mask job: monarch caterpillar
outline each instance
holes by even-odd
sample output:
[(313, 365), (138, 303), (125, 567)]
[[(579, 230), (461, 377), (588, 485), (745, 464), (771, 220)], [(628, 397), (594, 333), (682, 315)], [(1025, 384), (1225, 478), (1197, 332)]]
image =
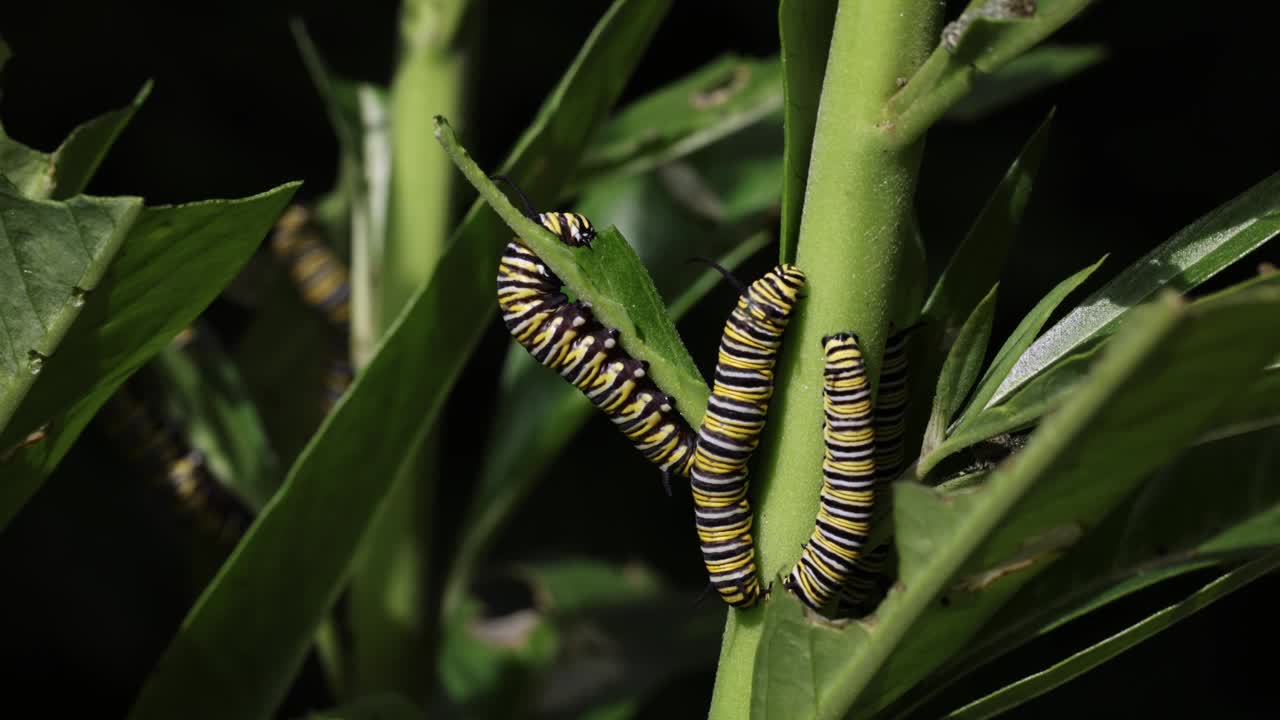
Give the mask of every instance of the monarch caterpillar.
[[(697, 436), (674, 410), (674, 398), (660, 391), (647, 376), (647, 364), (628, 355), (618, 343), (620, 331), (600, 325), (585, 302), (570, 302), (561, 290), (564, 282), (518, 237), (509, 242), (498, 266), (497, 297), (505, 325), (515, 340), (541, 364), (555, 371), (585, 394), (651, 463), (657, 464), (665, 474), (689, 475)], [(596, 233), (589, 220), (581, 214), (556, 212), (534, 213), (522, 193), (507, 179), (495, 176), (517, 189), (528, 216), (570, 247), (590, 247)]]
[(294, 284), (305, 303), (323, 314), (331, 330), (332, 344), (324, 374), (324, 393), (320, 402), (326, 415), (352, 382), (353, 370), (348, 353), (351, 290), (347, 268), (325, 242), (311, 212), (303, 205), (293, 205), (278, 219), (271, 241), (273, 252), (287, 267)]
[(253, 520), (253, 512), (238, 496), (214, 476), (201, 452), (190, 445), (172, 423), (149, 405), (137, 388), (137, 380), (130, 380), (117, 391), (104, 406), (99, 416), (105, 435), (119, 447), (123, 455), (154, 483), (163, 486), (170, 493), (178, 508), (194, 518), (201, 530), (228, 544), (237, 542)]
[[(886, 345), (874, 413), (876, 475), (876, 491), (882, 497), (887, 497), (888, 484), (895, 480), (902, 471), (905, 463), (904, 435), (909, 394), (908, 382), (909, 368), (906, 346), (912, 327), (891, 337)], [(836, 616), (863, 615), (883, 591), (884, 574), (891, 548), (891, 538), (886, 538), (882, 543), (857, 560), (839, 595), (835, 612)]]
[(863, 550), (870, 528), (873, 512), (877, 455), (875, 429), (872, 422), (871, 395), (862, 354), (855, 336), (847, 332), (822, 338), (825, 358), (823, 389), (824, 420), (823, 425), (824, 450), (823, 480), (815, 528), (795, 567), (784, 580), (784, 586), (810, 607), (819, 610), (828, 605), (841, 590)]
[(773, 369), (781, 337), (806, 279), (803, 273), (793, 265), (779, 265), (744, 290), (725, 325), (718, 356), (712, 393), (699, 431), (691, 478), (697, 532), (711, 584), (727, 604), (743, 608), (753, 606), (761, 592), (754, 561), (751, 508), (748, 498), (747, 464), (759, 441), (773, 389)]
[(302, 205), (293, 205), (278, 219), (271, 241), (273, 253), (288, 267), (292, 279), (306, 304), (323, 312), (330, 325), (345, 336), (350, 321), (350, 286), (347, 269), (325, 242), (311, 212)]

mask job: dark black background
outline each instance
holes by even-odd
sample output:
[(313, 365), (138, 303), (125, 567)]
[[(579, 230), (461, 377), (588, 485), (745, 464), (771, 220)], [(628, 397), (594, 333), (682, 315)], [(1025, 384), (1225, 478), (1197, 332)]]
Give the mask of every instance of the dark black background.
[[(930, 134), (920, 190), (921, 220), (936, 270), (1020, 145), (1052, 106), (1058, 107), (1052, 138), (1026, 224), (1003, 284), (996, 337), (1003, 337), (1029, 306), (1063, 276), (1110, 252), (1103, 279), (1199, 216), (1278, 169), (1275, 18), (1262, 4), (1105, 3), (1058, 35), (1061, 41), (1103, 43), (1111, 53), (1104, 65), (977, 124), (943, 124)], [(156, 204), (248, 195), (291, 179), (304, 179), (303, 200), (323, 193), (333, 184), (337, 145), (287, 27), (288, 17), (302, 17), (324, 57), (343, 76), (386, 83), (395, 58), (396, 3), (379, 0), (322, 9), (300, 2), (253, 2), (152, 6), (80, 1), (0, 5), (0, 32), (15, 52), (4, 72), (0, 113), (10, 135), (45, 151), (53, 148), (77, 122), (127, 102), (148, 77), (156, 88), (89, 188), (95, 195), (134, 194)], [(137, 494), (96, 462), (101, 449), (88, 437), (12, 526), (0, 533), (0, 662), (7, 705), (121, 715), (190, 601), (182, 563), (164, 519), (137, 520)], [(1116, 660), (1011, 714), (1016, 717), (1121, 716), (1274, 716), (1275, 694), (1268, 652), (1280, 638), (1271, 609), (1280, 601), (1280, 580), (1263, 580)], [(560, 462), (500, 545), (498, 559), (587, 554), (648, 562), (696, 596), (702, 570), (687, 527), (688, 498), (665, 499), (640, 461), (602, 471), (603, 459), (627, 454), (604, 422), (594, 421), (579, 439), (586, 451)], [(485, 15), (466, 137), (484, 167), (501, 157), (563, 71), (607, 3), (490, 1)], [(685, 2), (674, 7), (628, 88), (625, 100), (654, 89), (727, 51), (763, 56), (777, 51), (776, 5), (769, 2)], [(485, 404), (463, 401), (487, 396), (505, 338), (495, 327), (448, 410), (447, 446), (451, 448), (442, 507), (465, 502), (467, 478), (482, 450)], [(976, 679), (968, 694), (1028, 672), (1187, 592), (1185, 584), (1139, 595), (1091, 621), (1050, 636)], [(672, 684), (646, 707), (645, 717), (702, 717), (710, 693), (710, 670)], [(574, 522), (538, 522), (578, 506), (584, 483), (630, 512)], [(708, 333), (732, 296), (726, 291), (714, 296), (681, 327), (687, 336)], [(220, 302), (212, 312), (232, 341), (242, 311)], [(1251, 274), (1260, 255), (1214, 281), (1218, 285)]]

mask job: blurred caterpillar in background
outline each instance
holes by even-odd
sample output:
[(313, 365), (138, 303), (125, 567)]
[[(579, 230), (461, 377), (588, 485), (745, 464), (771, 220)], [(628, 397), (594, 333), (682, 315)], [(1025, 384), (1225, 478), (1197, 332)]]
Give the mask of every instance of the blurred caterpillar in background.
[(323, 315), (331, 331), (332, 347), (324, 375), (323, 411), (327, 414), (350, 385), (354, 373), (349, 354), (350, 310), (351, 287), (347, 268), (325, 241), (311, 211), (301, 205), (292, 205), (278, 220), (271, 238), (272, 249), (277, 258), (285, 264), (303, 302)]
[[(585, 302), (570, 302), (562, 291), (563, 281), (519, 238), (510, 240), (500, 261), (497, 280), (497, 297), (504, 322), (514, 339), (541, 364), (556, 371), (588, 397), (650, 462), (658, 466), (666, 475), (689, 476), (697, 436), (674, 408), (675, 399), (660, 390), (647, 375), (648, 364), (631, 357), (618, 343), (619, 330), (602, 326)], [(507, 178), (493, 176), (511, 185), (523, 202), (526, 215), (570, 247), (589, 247), (597, 234), (588, 219), (581, 214), (564, 212), (534, 213), (523, 193)]]
[(97, 417), (105, 435), (116, 447), (122, 456), (151, 483), (165, 488), (181, 511), (194, 518), (199, 529), (228, 545), (234, 545), (253, 521), (254, 513), (242, 499), (213, 474), (203, 454), (190, 445), (180, 428), (146, 400), (147, 394), (139, 375), (124, 383), (104, 405)]
[(710, 581), (725, 603), (742, 608), (753, 606), (762, 592), (754, 560), (751, 507), (748, 498), (748, 461), (756, 448), (765, 423), (774, 382), (773, 369), (781, 337), (805, 283), (805, 275), (793, 265), (779, 265), (743, 290), (724, 328), (715, 373), (713, 391), (699, 432), (691, 480), (697, 533)]

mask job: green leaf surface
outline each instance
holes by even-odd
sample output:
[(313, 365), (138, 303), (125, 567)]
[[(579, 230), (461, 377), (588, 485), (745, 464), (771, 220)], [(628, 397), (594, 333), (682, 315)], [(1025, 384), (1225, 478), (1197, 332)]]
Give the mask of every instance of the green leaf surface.
[(181, 418), (193, 445), (201, 450), (215, 475), (234, 489), (256, 511), (260, 510), (279, 486), (282, 472), (257, 409), (236, 367), (209, 328), (196, 324), (190, 328), (190, 337), (181, 348), (171, 344), (157, 355), (153, 364), (165, 387), (164, 397), (173, 407), (169, 417)]
[(1109, 53), (1101, 45), (1057, 45), (1047, 44), (1033, 49), (992, 73), (976, 76), (972, 91), (951, 107), (946, 116), (948, 120), (963, 122), (975, 122), (1042, 90), (1063, 82), (1103, 62)]
[[(580, 392), (554, 373), (538, 365), (524, 349), (513, 343), (510, 349), (486, 459), (459, 545), (445, 594), (445, 607), (456, 606), (477, 562), (481, 560), (503, 526), (540, 479), (546, 467), (596, 411)], [(595, 184), (582, 198), (579, 210), (594, 218), (611, 218), (624, 229), (668, 304), (668, 313), (676, 321), (723, 279), (718, 274), (689, 264), (686, 259), (693, 256), (715, 257), (721, 265), (731, 270), (767, 244), (771, 237), (761, 232), (740, 240), (743, 230), (737, 226), (706, 229), (653, 174)], [(742, 171), (760, 163), (774, 172), (761, 174), (761, 183), (774, 192), (716, 192), (719, 197), (735, 194), (759, 198), (745, 209), (759, 213), (776, 198), (777, 156), (757, 160), (739, 149), (736, 161), (726, 160), (713, 153), (695, 159), (696, 164)], [(731, 187), (751, 182), (757, 172), (735, 173)]]
[[(428, 434), (448, 392), (486, 327), (494, 309), (493, 280), (505, 236), (500, 222), (477, 202), (466, 216), (428, 285), (414, 296), (342, 402), (334, 409), (293, 467), (281, 489), (197, 603), (144, 688), (132, 712), (132, 718), (252, 718), (268, 716), (284, 694), (320, 621), (336, 598), (359, 541), (403, 459), (403, 450)], [(618, 0), (605, 15), (502, 169), (537, 200), (553, 197), (568, 176), (587, 138), (609, 110), (670, 3)]]
[[(900, 583), (871, 618), (839, 630), (806, 623), (797, 601), (787, 595), (771, 603), (765, 614), (765, 637), (777, 650), (761, 655), (755, 671), (759, 692), (753, 699), (753, 717), (787, 716), (788, 708), (810, 704), (821, 718), (842, 717), (856, 700), (855, 716), (866, 715), (896, 700), (969, 640), (1006, 600), (1080, 540), (1083, 530), (1108, 514), (1151, 470), (1164, 464), (1195, 437), (1201, 426), (1275, 353), (1279, 339), (1257, 335), (1256, 324), (1280, 309), (1280, 294), (1264, 290), (1210, 306), (1190, 308), (1170, 297), (1146, 307), (1112, 344), (1087, 381), (1056, 413), (1042, 424), (1016, 462), (1003, 465), (978, 488), (946, 495), (910, 482), (895, 484), (896, 537), (900, 556)], [(795, 667), (810, 668), (798, 678)]]
[(443, 118), (437, 118), (437, 137), (466, 177), (517, 236), (523, 239), (581, 301), (589, 303), (595, 316), (603, 325), (620, 330), (620, 343), (631, 356), (649, 363), (649, 372), (658, 386), (680, 400), (677, 409), (694, 427), (700, 423), (710, 391), (685, 348), (648, 273), (632, 248), (613, 226), (601, 230), (591, 248), (570, 248), (523, 214), (471, 159)]
[(10, 138), (0, 129), (0, 174), (5, 177), (27, 197), (38, 199), (65, 200), (83, 192), (89, 181), (114, 142), (149, 95), (152, 83), (147, 82), (127, 106), (104, 114), (76, 127), (53, 153), (47, 154), (27, 147)]
[(1010, 335), (996, 355), (980, 382), (972, 400), (956, 424), (956, 430), (962, 429), (968, 420), (975, 416), (978, 409), (985, 408), (996, 391), (997, 386), (1033, 342), (1050, 317), (1065, 298), (1080, 286), (1105, 260), (1105, 255), (1102, 259), (1078, 272), (1055, 286), (1023, 319)]
[[(1018, 593), (987, 623), (980, 635), (936, 672), (882, 714), (887, 717), (910, 717), (925, 700), (996, 658), (1052, 630), (1130, 594), (1171, 578), (1280, 545), (1280, 487), (1273, 481), (1280, 468), (1280, 431), (1269, 429), (1196, 446), (1156, 474), (1097, 525), (1073, 549)], [(1216, 492), (1204, 493), (1205, 477), (1223, 478)], [(1236, 396), (1235, 403), (1248, 396), (1250, 388)]]
[(1002, 16), (1000, 10), (1012, 6), (999, 0), (975, 0), (962, 15), (944, 29), (940, 44), (901, 91), (891, 99), (886, 109), (888, 123), (892, 128), (899, 143), (905, 145), (915, 141), (953, 106), (973, 90), (982, 79), (1014, 60), (1089, 7), (1094, 0), (1038, 0), (1034, 4), (1022, 3), (1012, 5), (1035, 8), (1032, 16)]
[(1280, 172), (1269, 177), (1227, 203), (1205, 215), (1135, 262), (1055, 324), (1023, 355), (985, 406), (997, 405), (1039, 373), (1091, 340), (1114, 332), (1128, 310), (1146, 300), (1165, 287), (1185, 293), (1259, 247), (1280, 232)]
[(1002, 714), (1083, 674), (1207, 607), (1230, 594), (1280, 568), (1280, 552), (1272, 552), (1237, 569), (1224, 574), (1185, 599), (1162, 610), (1086, 649), (1076, 653), (1052, 666), (975, 701), (946, 715), (957, 720), (976, 720)]
[(945, 439), (945, 432), (953, 416), (959, 409), (978, 378), (986, 352), (993, 324), (998, 286), (994, 286), (974, 310), (961, 328), (941, 369), (932, 409), (921, 447), (921, 456), (925, 456)]
[(98, 283), (90, 283), (82, 311), (57, 349), (46, 361), (31, 391), (0, 438), (0, 448), (11, 448), (35, 428), (48, 427), (45, 441), (8, 453), (0, 490), (0, 527), (4, 526), (61, 459), (100, 406), (129, 375), (158, 352), (214, 299), (246, 262), (298, 185), (290, 184), (242, 200), (219, 200), (142, 209), (129, 227), (119, 253)]
[(335, 708), (309, 713), (306, 720), (423, 720), (426, 716), (423, 711), (408, 700), (400, 696), (392, 694), (386, 694), (363, 697)]
[(605, 124), (586, 151), (566, 195), (606, 178), (638, 174), (692, 153), (744, 128), (782, 109), (781, 66), (776, 59), (755, 60), (729, 55), (718, 59), (690, 74), (626, 106)]
[(0, 431), (4, 430), (45, 365), (85, 306), (86, 295), (96, 289), (113, 257), (119, 250), (142, 205), (139, 198), (77, 198), (65, 203), (32, 199), (9, 192), (11, 188), (0, 186), (0, 285), (6, 289), (0, 305)]
[(819, 104), (837, 4), (834, 0), (782, 0), (779, 5), (779, 24), (785, 105), (785, 139), (781, 227), (779, 252), (780, 262), (794, 262), (801, 221), (801, 216)]

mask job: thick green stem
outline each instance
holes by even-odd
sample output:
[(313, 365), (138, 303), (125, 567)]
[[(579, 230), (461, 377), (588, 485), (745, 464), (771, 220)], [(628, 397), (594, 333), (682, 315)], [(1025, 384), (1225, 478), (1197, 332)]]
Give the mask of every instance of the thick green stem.
[[(388, 225), (381, 266), (381, 294), (374, 314), (379, 335), (390, 327), (414, 292), (429, 280), (445, 250), (451, 228), (454, 174), (450, 160), (437, 149), (432, 131), (434, 116), (462, 117), (465, 56), (454, 34), (467, 0), (405, 0), (401, 22), (401, 59), (390, 89), (390, 110), (392, 161)], [(420, 446), (405, 449), (405, 460), (380, 512), (365, 537), (361, 552), (365, 560), (352, 578), (351, 616), (354, 639), (354, 688), (357, 693), (393, 691), (422, 702), (432, 687), (432, 641), (437, 610), (429, 601), (429, 540), (438, 458), (434, 433)]]
[[(821, 478), (821, 418), (822, 336), (840, 331), (854, 331), (861, 339), (873, 379), (876, 375), (890, 320), (897, 279), (912, 229), (913, 198), (922, 145), (896, 146), (884, 124), (884, 105), (927, 56), (939, 33), (942, 3), (933, 0), (842, 0), (838, 7), (820, 103), (802, 217), (796, 264), (808, 275), (808, 289), (787, 332), (777, 374), (777, 386), (754, 483), (757, 561), (765, 583), (773, 581), (796, 561), (800, 546), (812, 532)], [(759, 646), (762, 609), (729, 613), (712, 707), (711, 718), (743, 718), (749, 716), (754, 665)], [(776, 581), (772, 592), (785, 592)]]

